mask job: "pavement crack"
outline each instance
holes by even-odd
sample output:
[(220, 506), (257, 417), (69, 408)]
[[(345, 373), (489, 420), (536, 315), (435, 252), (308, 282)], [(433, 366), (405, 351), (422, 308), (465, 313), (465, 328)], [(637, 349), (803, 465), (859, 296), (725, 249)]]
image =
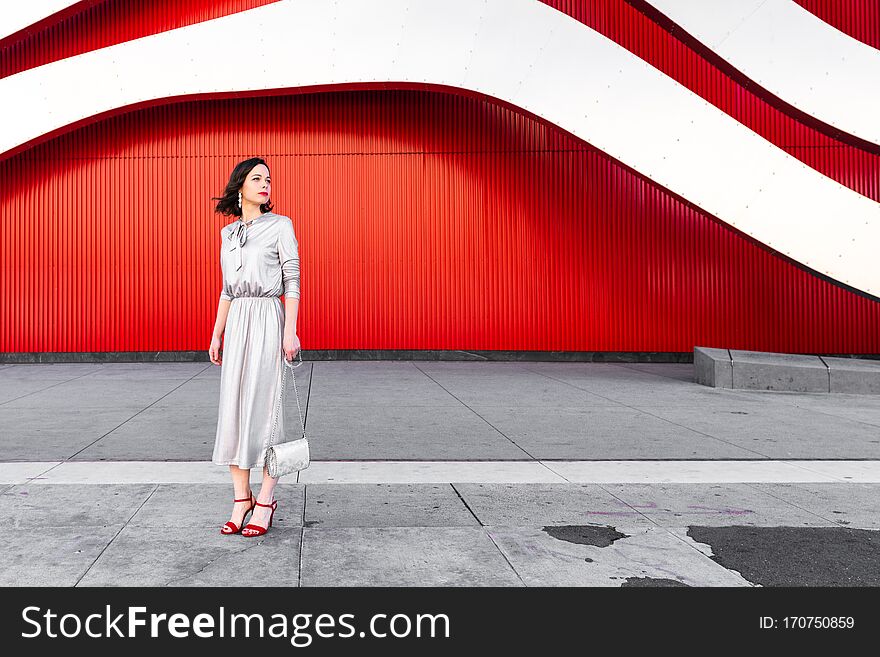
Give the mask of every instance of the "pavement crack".
[(231, 556), (243, 554), (245, 552), (263, 544), (263, 540), (257, 541), (253, 545), (249, 545), (240, 550), (229, 552), (223, 552), (203, 565), (197, 572), (189, 573), (182, 577), (174, 577), (159, 586), (163, 587), (167, 587), (175, 582), (179, 583), (197, 576), (204, 572), (211, 565), (220, 560)]
[(520, 574), (517, 570), (504, 552), (492, 536), (490, 532), (484, 527), (483, 528), (486, 535), (496, 548), (504, 559), (510, 568), (523, 585), (523, 586), (528, 587)]
[(27, 393), (18, 397), (0, 402), (0, 405), (4, 405), (45, 391), (50, 389), (93, 374), (101, 370), (103, 368), (97, 368), (93, 370), (72, 378), (57, 382), (44, 388)]
[(759, 456), (763, 459), (767, 459), (771, 458), (770, 456), (749, 448), (687, 426), (655, 414), (646, 409), (637, 407), (605, 396), (590, 390), (581, 387), (564, 380), (557, 378), (539, 371), (526, 368), (529, 371), (569, 386), (581, 391), (629, 409), (633, 411), (647, 415), (659, 420), (690, 432), (698, 434), (710, 439)]
[(146, 406), (136, 413), (105, 433), (86, 445), (76, 452), (65, 459), (65, 461), (70, 461), (79, 454), (88, 449), (127, 423), (179, 389), (197, 377), (213, 365), (209, 365), (198, 372), (161, 396)]
[(72, 587), (77, 587), (85, 576), (88, 574), (95, 564), (120, 534), (129, 524), (131, 520), (149, 500), (159, 488), (159, 484), (156, 484), (149, 494), (132, 514), (125, 521), (117, 532), (113, 536), (110, 540), (99, 553), (81, 576), (77, 580)]
[(456, 487), (454, 483), (450, 482), (450, 485), (456, 494), (467, 509), (472, 515), (482, 528), (484, 524), (474, 512)]
[(299, 550), (299, 566), (297, 576), (297, 587), (302, 588), (303, 555), (304, 536), (306, 525), (305, 521), (308, 484), (303, 486), (303, 509), (301, 521), (301, 532)]
[(504, 438), (534, 461), (538, 461), (538, 459), (524, 448), (494, 425), (483, 416), (465, 403), (451, 391), (413, 362), (413, 366), (449, 395), (495, 431)]
[[(744, 484), (761, 494), (771, 497), (784, 503), (832, 524), (839, 527), (846, 527), (846, 525), (830, 518), (827, 518), (816, 512), (801, 506), (762, 488), (758, 488), (754, 482), (743, 482)], [(834, 482), (834, 485), (848, 485), (842, 482), (840, 483)]]

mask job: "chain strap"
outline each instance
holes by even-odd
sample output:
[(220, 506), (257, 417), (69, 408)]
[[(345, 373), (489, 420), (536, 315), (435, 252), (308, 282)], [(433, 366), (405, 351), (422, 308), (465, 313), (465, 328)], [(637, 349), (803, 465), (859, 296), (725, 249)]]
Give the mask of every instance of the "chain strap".
[(302, 365), (301, 348), (297, 353), (300, 359), (300, 365), (294, 365), (284, 357), (281, 358), (284, 365), (282, 376), (281, 390), (275, 407), (273, 427), (271, 432), (267, 449), (274, 445), (275, 433), (277, 428), (278, 416), (280, 412), (280, 405), (283, 399), (283, 395), (288, 368), (291, 370), (291, 376), (293, 380), (298, 410), (303, 431), (302, 435), (305, 439), (305, 431), (303, 418), (296, 383), (296, 379), (293, 370)]

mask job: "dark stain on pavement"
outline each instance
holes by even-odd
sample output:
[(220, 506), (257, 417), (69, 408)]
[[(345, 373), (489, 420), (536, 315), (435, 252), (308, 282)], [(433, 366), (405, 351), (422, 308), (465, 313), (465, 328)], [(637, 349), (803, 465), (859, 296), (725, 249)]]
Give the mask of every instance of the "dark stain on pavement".
[(688, 587), (688, 585), (677, 580), (665, 578), (637, 577), (628, 577), (621, 587)]
[(747, 581), (765, 586), (880, 586), (880, 531), (842, 527), (769, 527), (735, 526), (716, 527), (690, 526), (686, 534), (694, 540), (709, 545), (713, 553), (712, 559), (729, 570), (738, 571)]
[(616, 540), (629, 536), (610, 526), (591, 526), (565, 525), (563, 526), (544, 526), (543, 530), (554, 538), (572, 543), (602, 547), (608, 547)]

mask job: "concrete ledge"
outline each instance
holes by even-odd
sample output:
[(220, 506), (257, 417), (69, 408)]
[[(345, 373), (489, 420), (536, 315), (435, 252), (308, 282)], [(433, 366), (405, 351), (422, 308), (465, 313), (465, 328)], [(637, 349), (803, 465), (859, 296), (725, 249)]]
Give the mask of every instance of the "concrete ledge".
[(880, 361), (830, 357), (821, 357), (828, 369), (830, 381), (830, 392), (865, 394), (880, 394)]
[(812, 355), (771, 353), (735, 350), (730, 350), (731, 356), (734, 388), (760, 390), (777, 390), (807, 392), (830, 392), (830, 387), (828, 369), (820, 357)]
[(694, 382), (711, 387), (740, 389), (863, 394), (880, 394), (880, 360), (873, 359), (731, 350), (695, 346), (693, 359), (694, 365)]
[(728, 388), (733, 388), (730, 350), (704, 347), (694, 347), (694, 376), (697, 383), (713, 387)]

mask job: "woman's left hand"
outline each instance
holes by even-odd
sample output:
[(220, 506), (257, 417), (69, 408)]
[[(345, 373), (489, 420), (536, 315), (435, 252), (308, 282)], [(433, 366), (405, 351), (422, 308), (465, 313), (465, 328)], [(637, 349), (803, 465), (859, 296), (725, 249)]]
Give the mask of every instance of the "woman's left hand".
[(300, 350), (301, 346), (298, 336), (294, 333), (289, 334), (285, 333), (283, 340), (283, 350), (285, 358), (289, 361), (292, 361)]

